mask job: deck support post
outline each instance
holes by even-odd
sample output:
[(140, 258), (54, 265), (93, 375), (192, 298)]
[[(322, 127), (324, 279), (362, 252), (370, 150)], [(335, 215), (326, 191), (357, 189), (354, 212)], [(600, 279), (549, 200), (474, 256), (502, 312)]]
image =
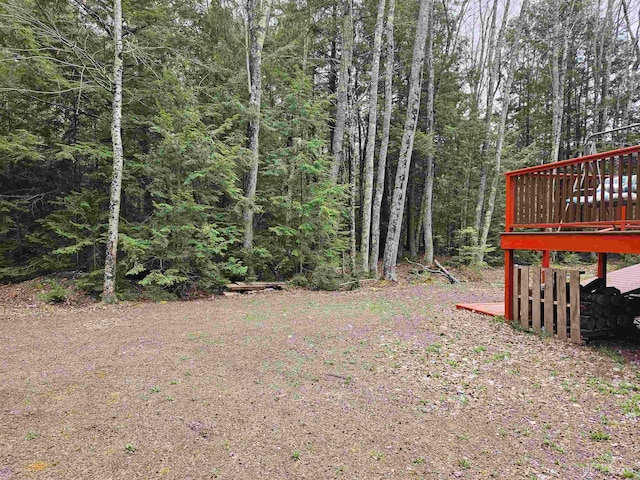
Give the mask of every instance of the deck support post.
[(505, 291), (505, 296), (504, 300), (505, 304), (505, 318), (509, 321), (513, 320), (513, 299), (514, 277), (514, 251), (509, 249), (508, 250), (504, 250), (505, 254), (504, 269), (505, 267), (505, 283), (504, 287)]
[(550, 266), (550, 256), (551, 258), (550, 251), (548, 250), (544, 250), (542, 253), (542, 267), (545, 268), (549, 268)]
[(548, 269), (550, 266), (550, 260), (551, 256), (549, 250), (544, 250), (542, 253), (542, 260), (541, 265), (542, 269), (541, 282), (544, 283), (545, 281), (545, 269)]
[(597, 274), (598, 278), (600, 278), (604, 280), (604, 284), (606, 287), (607, 267), (607, 253), (598, 253), (598, 261)]

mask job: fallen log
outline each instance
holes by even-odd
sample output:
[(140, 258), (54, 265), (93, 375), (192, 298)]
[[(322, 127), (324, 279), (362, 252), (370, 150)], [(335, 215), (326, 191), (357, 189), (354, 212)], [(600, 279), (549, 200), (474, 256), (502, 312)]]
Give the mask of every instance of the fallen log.
[(442, 272), (445, 277), (448, 278), (451, 283), (460, 283), (460, 281), (455, 277), (445, 268), (436, 260), (434, 258), (434, 263)]
[(405, 257), (406, 261), (411, 264), (420, 267), (424, 271), (431, 273), (443, 275), (452, 284), (456, 283), (460, 283), (458, 279), (456, 278), (445, 268), (436, 260), (434, 258), (434, 263), (437, 269), (431, 268), (419, 263), (412, 261)]
[(286, 282), (238, 282), (226, 285), (227, 290), (234, 292), (243, 292), (256, 291), (270, 289), (281, 289), (286, 286)]

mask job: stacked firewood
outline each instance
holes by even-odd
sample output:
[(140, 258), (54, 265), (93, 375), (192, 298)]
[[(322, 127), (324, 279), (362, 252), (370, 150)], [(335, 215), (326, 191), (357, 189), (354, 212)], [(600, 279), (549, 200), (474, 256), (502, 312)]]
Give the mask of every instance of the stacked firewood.
[(580, 301), (581, 330), (590, 331), (609, 331), (625, 329), (633, 324), (634, 317), (639, 314), (638, 309), (640, 305), (639, 298), (631, 292), (623, 295), (618, 288), (604, 286), (601, 280), (597, 279), (581, 288)]

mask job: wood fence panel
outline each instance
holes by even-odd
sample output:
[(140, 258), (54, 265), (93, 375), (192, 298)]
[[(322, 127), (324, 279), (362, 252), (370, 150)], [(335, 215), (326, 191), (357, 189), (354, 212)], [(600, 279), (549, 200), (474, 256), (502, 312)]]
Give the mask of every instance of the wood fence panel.
[(580, 271), (569, 271), (570, 299), (570, 338), (572, 343), (581, 343), (580, 326)]
[(559, 339), (567, 339), (567, 320), (566, 313), (567, 309), (566, 288), (566, 271), (557, 269), (555, 277), (555, 284), (557, 300), (556, 314), (557, 320), (557, 334)]
[(520, 322), (521, 326), (525, 329), (529, 329), (529, 267), (524, 266), (520, 268), (520, 273), (521, 277), (520, 282)]
[(518, 265), (514, 265), (514, 271), (513, 275), (514, 283), (512, 303), (512, 315), (513, 321), (519, 321), (520, 316), (519, 315), (519, 306), (518, 301), (520, 290), (520, 268)]
[(531, 314), (532, 318), (532, 328), (538, 334), (541, 330), (541, 271), (540, 267), (531, 267), (532, 275), (532, 312)]
[[(514, 265), (513, 273), (514, 281), (512, 312), (513, 321), (518, 323), (523, 330), (532, 330), (537, 333), (544, 331), (550, 335), (557, 335), (558, 339), (581, 343), (580, 318), (580, 272), (557, 269)], [(545, 281), (543, 287), (542, 282), (543, 277)]]
[(546, 333), (553, 336), (554, 332), (554, 297), (553, 293), (554, 275), (554, 270), (550, 268), (545, 268), (544, 271), (545, 278), (544, 295), (544, 328)]

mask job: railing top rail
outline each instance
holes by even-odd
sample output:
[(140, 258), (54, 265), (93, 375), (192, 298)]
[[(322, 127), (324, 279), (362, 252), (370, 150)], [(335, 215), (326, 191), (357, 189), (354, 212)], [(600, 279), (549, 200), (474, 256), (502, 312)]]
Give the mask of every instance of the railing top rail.
[(574, 165), (596, 160), (640, 152), (640, 145), (628, 147), (620, 149), (599, 153), (551, 163), (533, 166), (517, 170), (506, 172), (505, 175), (509, 177), (538, 172), (553, 170), (557, 168)]

